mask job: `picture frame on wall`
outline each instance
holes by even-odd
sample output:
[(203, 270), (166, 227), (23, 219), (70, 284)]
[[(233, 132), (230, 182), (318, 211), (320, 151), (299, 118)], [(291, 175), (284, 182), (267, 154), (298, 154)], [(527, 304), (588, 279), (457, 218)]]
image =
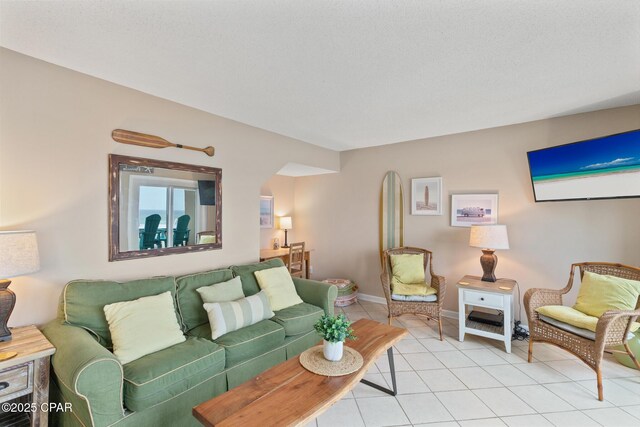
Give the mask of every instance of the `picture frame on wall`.
[(274, 228), (274, 200), (273, 196), (260, 196), (260, 228)]
[(426, 178), (416, 178), (411, 180), (411, 215), (442, 215), (442, 177), (430, 177)]
[(456, 227), (470, 227), (473, 225), (492, 225), (498, 223), (498, 193), (490, 193), (488, 194), (455, 194), (451, 196), (451, 226)]

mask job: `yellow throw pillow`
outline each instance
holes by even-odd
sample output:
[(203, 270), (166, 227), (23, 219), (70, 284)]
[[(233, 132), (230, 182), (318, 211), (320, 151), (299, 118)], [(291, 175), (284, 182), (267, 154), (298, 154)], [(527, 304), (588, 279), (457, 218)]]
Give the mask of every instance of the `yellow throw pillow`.
[(272, 311), (277, 311), (303, 302), (297, 293), (290, 274), (286, 267), (283, 266), (254, 272), (255, 276), (260, 287), (267, 295)]
[(412, 284), (396, 283), (393, 287), (393, 294), (400, 295), (418, 295), (423, 296), (432, 295), (437, 293), (436, 289), (430, 287), (425, 284)]
[(393, 293), (398, 294), (404, 294), (397, 291), (395, 286), (409, 285), (414, 284), (425, 285), (424, 254), (401, 254), (399, 255), (391, 255), (390, 259), (392, 271), (392, 280), (391, 282)]
[(573, 308), (584, 313), (592, 316), (599, 317), (605, 312), (609, 310), (634, 310), (640, 293), (640, 281), (636, 281), (607, 275), (601, 275), (585, 271), (576, 302)]
[(185, 341), (185, 337), (182, 332), (178, 323), (171, 293), (168, 291), (157, 295), (144, 297), (135, 300), (115, 303), (104, 306), (104, 311), (111, 335), (114, 355), (124, 364)]
[(204, 236), (200, 236), (200, 238), (198, 244), (215, 244), (216, 242), (216, 236), (210, 235), (202, 235)]
[[(549, 306), (545, 306), (537, 308), (536, 311), (540, 314), (580, 328), (596, 332), (598, 318), (593, 316), (588, 315), (571, 307), (556, 305)], [(640, 327), (640, 323), (634, 322), (630, 328), (631, 332), (635, 332)]]

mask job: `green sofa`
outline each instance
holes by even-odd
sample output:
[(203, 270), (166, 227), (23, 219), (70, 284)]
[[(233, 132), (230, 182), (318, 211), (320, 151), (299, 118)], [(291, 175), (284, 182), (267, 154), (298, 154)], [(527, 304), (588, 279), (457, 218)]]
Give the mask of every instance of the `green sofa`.
[[(66, 285), (61, 296), (57, 318), (44, 326), (42, 331), (58, 350), (52, 358), (50, 397), (52, 402), (71, 403), (74, 411), (49, 414), (53, 425), (68, 426), (199, 426), (192, 414), (192, 407), (243, 383), (267, 369), (297, 355), (320, 341), (312, 326), (323, 313), (333, 316), (333, 306), (337, 293), (336, 287), (315, 281), (293, 278), (295, 286), (304, 303), (275, 312), (275, 317), (224, 335), (212, 342), (208, 318), (196, 289), (240, 276), (245, 295), (250, 296), (260, 291), (253, 272), (283, 265), (280, 258), (260, 263), (244, 265), (175, 277), (158, 277), (123, 283), (108, 281), (72, 281)], [(104, 305), (161, 293), (169, 290), (174, 297), (177, 318), (187, 338), (184, 342), (122, 365), (112, 353), (109, 330), (103, 311)]]

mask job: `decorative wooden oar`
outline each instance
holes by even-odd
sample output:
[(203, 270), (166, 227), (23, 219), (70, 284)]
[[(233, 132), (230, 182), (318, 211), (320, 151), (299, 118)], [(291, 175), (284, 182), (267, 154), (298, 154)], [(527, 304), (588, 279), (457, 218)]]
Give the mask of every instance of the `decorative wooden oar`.
[(204, 152), (206, 154), (211, 157), (214, 156), (215, 151), (214, 147), (209, 146), (205, 148), (200, 148), (179, 144), (172, 143), (160, 137), (128, 130), (118, 129), (112, 131), (112, 138), (116, 141), (120, 143), (156, 148), (162, 148), (171, 147), (182, 148), (191, 150)]

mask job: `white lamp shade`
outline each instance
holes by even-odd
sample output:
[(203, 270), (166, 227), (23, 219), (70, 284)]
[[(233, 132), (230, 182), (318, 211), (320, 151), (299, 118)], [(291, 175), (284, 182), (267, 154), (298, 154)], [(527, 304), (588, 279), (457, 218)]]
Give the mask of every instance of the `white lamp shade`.
[(509, 243), (506, 225), (472, 225), (471, 227), (469, 243), (470, 246), (485, 249), (509, 249)]
[(288, 217), (280, 217), (280, 229), (284, 230), (288, 230), (292, 229), (292, 218), (287, 216)]
[(9, 278), (24, 275), (38, 271), (40, 269), (40, 265), (36, 234), (34, 231), (6, 231), (0, 233), (0, 279)]

